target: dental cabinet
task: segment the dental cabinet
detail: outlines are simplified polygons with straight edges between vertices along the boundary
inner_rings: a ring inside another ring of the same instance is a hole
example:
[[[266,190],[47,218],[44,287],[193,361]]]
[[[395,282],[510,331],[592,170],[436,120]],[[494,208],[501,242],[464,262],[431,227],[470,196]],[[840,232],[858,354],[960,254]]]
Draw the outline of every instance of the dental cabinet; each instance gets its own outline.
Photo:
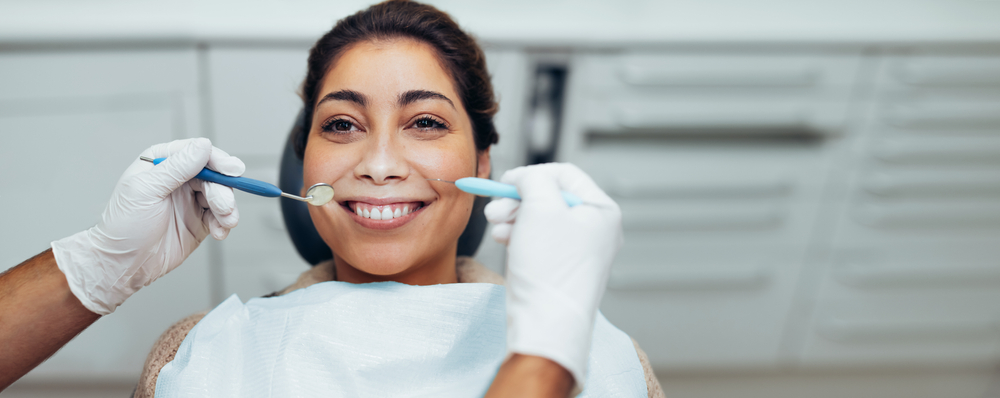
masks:
[[[808,36],[786,41],[764,33],[736,38],[717,26],[716,37],[674,18],[688,39],[667,36],[670,28],[650,27],[650,36],[614,21],[606,38],[581,27],[504,34],[485,17],[461,17],[468,6],[448,3],[474,33],[478,22],[501,109],[496,119],[501,142],[491,150],[494,179],[508,169],[539,160],[577,163],[622,206],[625,242],[617,258],[601,308],[610,321],[640,342],[658,372],[933,366],[994,366],[1000,359],[1000,33],[984,27],[982,38],[969,33],[902,29],[870,40],[849,33]],[[296,92],[303,76],[308,49],[321,32],[305,31],[286,21],[260,27],[261,34],[227,20],[184,37],[153,27],[132,39],[127,29],[77,37],[65,32],[28,40],[0,28],[0,183],[21,193],[57,191],[57,195],[0,194],[4,212],[0,251],[5,269],[45,249],[48,243],[96,223],[118,177],[139,152],[153,143],[203,135],[247,164],[246,176],[275,183],[282,146],[301,104]],[[223,243],[208,239],[183,266],[143,290],[27,376],[25,382],[102,380],[121,384],[134,383],[153,341],[174,321],[214,306],[235,292],[244,300],[273,292],[293,282],[308,266],[290,245],[276,200],[237,193],[241,223]],[[477,258],[502,274],[505,249],[486,236]],[[32,173],[11,172],[29,166]]]

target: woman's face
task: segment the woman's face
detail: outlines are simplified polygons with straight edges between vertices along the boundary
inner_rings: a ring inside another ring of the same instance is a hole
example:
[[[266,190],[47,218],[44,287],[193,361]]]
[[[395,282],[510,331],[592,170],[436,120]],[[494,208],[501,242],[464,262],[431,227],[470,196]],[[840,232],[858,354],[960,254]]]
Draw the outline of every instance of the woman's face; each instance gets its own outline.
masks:
[[[328,205],[310,208],[310,214],[321,236],[334,252],[339,279],[354,282],[393,280],[413,284],[454,282],[454,260],[458,238],[468,222],[474,199],[451,184],[425,180],[430,178],[452,181],[465,177],[487,177],[490,171],[488,150],[477,155],[470,120],[448,73],[441,65],[432,47],[416,40],[398,39],[385,41],[358,43],[343,53],[325,76],[318,96],[304,157],[304,186],[324,182],[334,186],[335,198]]]

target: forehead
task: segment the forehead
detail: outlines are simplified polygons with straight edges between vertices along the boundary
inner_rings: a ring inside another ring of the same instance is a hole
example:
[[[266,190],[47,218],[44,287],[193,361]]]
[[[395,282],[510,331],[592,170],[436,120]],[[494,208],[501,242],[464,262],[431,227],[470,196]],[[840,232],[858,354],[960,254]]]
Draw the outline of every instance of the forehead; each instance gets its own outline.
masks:
[[[399,94],[411,90],[426,90],[439,92],[452,99],[457,107],[460,102],[450,75],[442,65],[433,47],[423,42],[411,39],[401,38],[396,39],[360,42],[349,47],[336,61],[324,78],[319,98],[327,93],[339,90],[354,90],[371,97],[377,102],[390,100],[394,102]]]

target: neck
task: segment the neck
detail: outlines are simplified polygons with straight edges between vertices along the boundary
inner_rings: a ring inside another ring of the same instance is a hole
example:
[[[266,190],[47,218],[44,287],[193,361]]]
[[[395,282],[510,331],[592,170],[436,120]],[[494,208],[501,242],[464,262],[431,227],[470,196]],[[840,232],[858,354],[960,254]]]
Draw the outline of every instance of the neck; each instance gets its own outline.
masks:
[[[457,283],[456,262],[456,251],[454,246],[446,252],[427,261],[408,267],[400,273],[389,275],[380,275],[367,273],[356,268],[350,264],[344,259],[335,253],[334,258],[334,265],[336,272],[336,280],[351,283],[366,283],[392,281],[410,285],[428,285],[452,283]]]

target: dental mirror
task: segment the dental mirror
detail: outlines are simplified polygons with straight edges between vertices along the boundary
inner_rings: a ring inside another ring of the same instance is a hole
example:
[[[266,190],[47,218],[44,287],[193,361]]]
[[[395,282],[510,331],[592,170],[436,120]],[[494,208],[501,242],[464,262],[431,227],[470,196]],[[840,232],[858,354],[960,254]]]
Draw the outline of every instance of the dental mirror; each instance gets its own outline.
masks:
[[[317,183],[309,188],[306,193],[307,197],[300,199],[296,197],[292,199],[302,200],[314,206],[322,206],[330,202],[334,196],[334,191],[333,187],[325,183]],[[285,197],[285,194],[281,195]]]

